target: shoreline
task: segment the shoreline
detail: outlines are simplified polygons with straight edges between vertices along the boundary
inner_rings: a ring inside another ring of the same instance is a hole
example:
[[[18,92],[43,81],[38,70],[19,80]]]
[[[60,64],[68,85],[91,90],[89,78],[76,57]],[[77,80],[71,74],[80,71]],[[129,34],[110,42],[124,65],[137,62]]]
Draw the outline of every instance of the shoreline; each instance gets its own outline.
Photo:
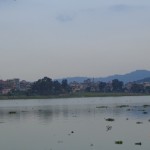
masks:
[[[31,99],[54,99],[69,98],[79,98],[94,97],[116,97],[131,96],[150,96],[150,94],[138,93],[91,93],[85,92],[87,93],[75,93],[71,94],[55,95],[46,95],[40,96],[42,95],[27,96],[23,95],[7,96],[1,95],[0,98],[0,100],[11,100],[28,99],[26,100]]]

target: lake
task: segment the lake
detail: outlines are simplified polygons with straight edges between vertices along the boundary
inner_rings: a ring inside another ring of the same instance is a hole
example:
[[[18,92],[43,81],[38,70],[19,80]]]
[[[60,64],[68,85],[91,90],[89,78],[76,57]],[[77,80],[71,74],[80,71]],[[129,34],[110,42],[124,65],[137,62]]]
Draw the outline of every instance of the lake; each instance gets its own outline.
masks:
[[[133,97],[128,96],[126,97],[117,97],[83,98],[54,99],[40,100],[0,100],[0,148],[3,150],[101,150],[149,150],[150,144],[150,96],[145,96]]]

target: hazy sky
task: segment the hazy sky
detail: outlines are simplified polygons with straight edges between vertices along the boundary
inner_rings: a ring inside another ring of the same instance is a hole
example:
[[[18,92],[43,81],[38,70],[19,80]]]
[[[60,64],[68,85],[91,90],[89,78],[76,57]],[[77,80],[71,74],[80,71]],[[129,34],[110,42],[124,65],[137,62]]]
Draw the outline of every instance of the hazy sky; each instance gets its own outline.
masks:
[[[150,0],[0,0],[0,79],[4,79],[17,77],[21,79],[32,81],[47,76],[54,79],[58,78],[74,76],[78,76],[101,77],[114,74],[122,74],[139,69],[146,69],[150,70]]]

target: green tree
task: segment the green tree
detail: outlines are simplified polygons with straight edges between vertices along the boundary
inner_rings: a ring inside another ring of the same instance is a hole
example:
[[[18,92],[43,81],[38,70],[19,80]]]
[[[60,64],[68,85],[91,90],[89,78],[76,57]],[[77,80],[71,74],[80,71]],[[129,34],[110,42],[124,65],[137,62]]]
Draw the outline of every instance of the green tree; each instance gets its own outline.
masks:
[[[69,88],[68,81],[65,79],[63,79],[61,84],[63,92],[64,91],[65,92],[69,92],[70,90],[70,86]]]
[[[148,93],[150,93],[150,86],[146,86],[145,88],[145,92]]]
[[[100,82],[99,85],[99,91],[101,92],[105,92],[105,88],[107,84],[105,83],[107,82]]]
[[[123,90],[123,82],[118,80],[119,79],[115,79],[113,80],[112,81],[112,91],[115,92],[122,92]]]
[[[34,82],[31,88],[32,93],[40,95],[48,95],[52,94],[52,90],[53,84],[52,79],[48,78],[49,77],[44,77],[44,78],[37,80],[39,81]]]
[[[135,93],[142,93],[146,90],[144,90],[144,86],[141,84],[133,83],[131,87],[130,92]]]
[[[53,93],[56,94],[60,94],[62,92],[62,88],[61,83],[56,80],[57,81],[53,81]]]

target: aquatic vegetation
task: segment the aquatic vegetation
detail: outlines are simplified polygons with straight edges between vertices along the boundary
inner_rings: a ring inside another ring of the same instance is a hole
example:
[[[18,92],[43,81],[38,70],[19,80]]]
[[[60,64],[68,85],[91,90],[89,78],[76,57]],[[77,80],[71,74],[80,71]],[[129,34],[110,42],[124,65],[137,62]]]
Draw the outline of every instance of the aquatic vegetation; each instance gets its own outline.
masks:
[[[98,106],[95,108],[108,108],[108,106]]]
[[[112,126],[108,125],[106,127],[106,131],[108,131],[112,129]]]
[[[74,133],[74,131],[71,131],[71,133]]]
[[[136,124],[143,124],[143,122],[136,122]]]
[[[108,121],[115,121],[115,119],[111,118],[108,118],[104,120]]]
[[[123,144],[123,141],[115,141],[115,144]]]
[[[149,107],[150,107],[150,105],[143,105],[144,108]]]
[[[143,114],[147,114],[149,113],[145,111],[144,113],[143,111]]]
[[[120,105],[115,107],[119,108],[122,108],[129,107],[129,105]]]
[[[136,145],[140,145],[141,147],[142,143],[141,142],[137,142],[137,143],[134,144]]]
[[[14,111],[10,111],[9,114],[16,114],[18,112]]]

